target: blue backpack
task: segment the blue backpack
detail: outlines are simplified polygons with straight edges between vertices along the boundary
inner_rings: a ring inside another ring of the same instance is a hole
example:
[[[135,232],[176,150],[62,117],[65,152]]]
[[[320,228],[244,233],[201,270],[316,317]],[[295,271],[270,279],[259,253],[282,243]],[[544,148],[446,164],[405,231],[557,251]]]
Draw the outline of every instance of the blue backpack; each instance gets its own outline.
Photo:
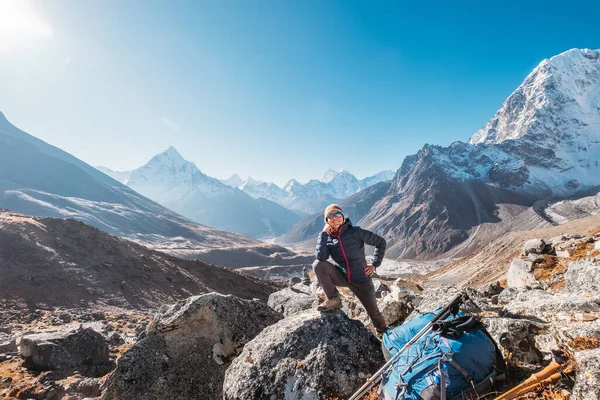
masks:
[[[435,322],[432,330],[404,351],[392,366],[384,372],[380,387],[380,394],[386,400],[437,400],[469,398],[489,392],[496,380],[504,378],[504,361],[501,353],[479,319],[458,313],[453,320]],[[388,359],[392,357],[434,318],[434,313],[419,316],[385,333],[382,340],[384,354]]]

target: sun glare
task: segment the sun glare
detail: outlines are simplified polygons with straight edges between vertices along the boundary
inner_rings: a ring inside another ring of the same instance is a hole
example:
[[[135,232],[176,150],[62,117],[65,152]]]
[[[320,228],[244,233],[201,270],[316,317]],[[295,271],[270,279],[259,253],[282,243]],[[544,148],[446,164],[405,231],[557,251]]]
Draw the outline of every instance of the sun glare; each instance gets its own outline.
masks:
[[[39,18],[32,9],[27,1],[7,0],[0,0],[0,49],[20,44],[38,37],[49,38],[53,38],[53,30],[51,26]]]

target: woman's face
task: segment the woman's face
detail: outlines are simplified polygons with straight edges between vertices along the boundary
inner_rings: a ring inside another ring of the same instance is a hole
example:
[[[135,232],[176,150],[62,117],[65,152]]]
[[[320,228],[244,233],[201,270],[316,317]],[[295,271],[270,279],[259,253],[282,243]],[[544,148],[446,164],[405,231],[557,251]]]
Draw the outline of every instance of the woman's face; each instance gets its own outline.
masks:
[[[339,226],[343,224],[344,220],[343,214],[342,213],[338,211],[339,212],[333,212],[328,215],[327,223],[332,227],[337,230]]]

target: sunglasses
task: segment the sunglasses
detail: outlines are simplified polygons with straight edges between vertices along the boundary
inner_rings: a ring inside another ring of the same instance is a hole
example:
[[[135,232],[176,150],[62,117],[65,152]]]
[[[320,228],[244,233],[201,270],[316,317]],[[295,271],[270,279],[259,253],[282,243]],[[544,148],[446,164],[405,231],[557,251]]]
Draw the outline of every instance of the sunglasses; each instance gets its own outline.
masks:
[[[331,219],[335,217],[343,217],[343,213],[342,213],[338,211],[338,212],[328,214],[327,217],[329,219]]]

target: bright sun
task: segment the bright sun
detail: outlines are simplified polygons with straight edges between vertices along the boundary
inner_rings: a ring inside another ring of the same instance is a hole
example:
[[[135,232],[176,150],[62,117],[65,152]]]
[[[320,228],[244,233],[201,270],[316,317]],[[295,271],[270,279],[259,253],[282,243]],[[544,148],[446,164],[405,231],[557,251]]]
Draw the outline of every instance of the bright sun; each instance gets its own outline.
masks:
[[[53,30],[51,26],[36,16],[34,12],[27,1],[19,0],[0,0],[0,49],[7,48],[11,46],[17,45],[38,37],[52,38],[53,34]]]

